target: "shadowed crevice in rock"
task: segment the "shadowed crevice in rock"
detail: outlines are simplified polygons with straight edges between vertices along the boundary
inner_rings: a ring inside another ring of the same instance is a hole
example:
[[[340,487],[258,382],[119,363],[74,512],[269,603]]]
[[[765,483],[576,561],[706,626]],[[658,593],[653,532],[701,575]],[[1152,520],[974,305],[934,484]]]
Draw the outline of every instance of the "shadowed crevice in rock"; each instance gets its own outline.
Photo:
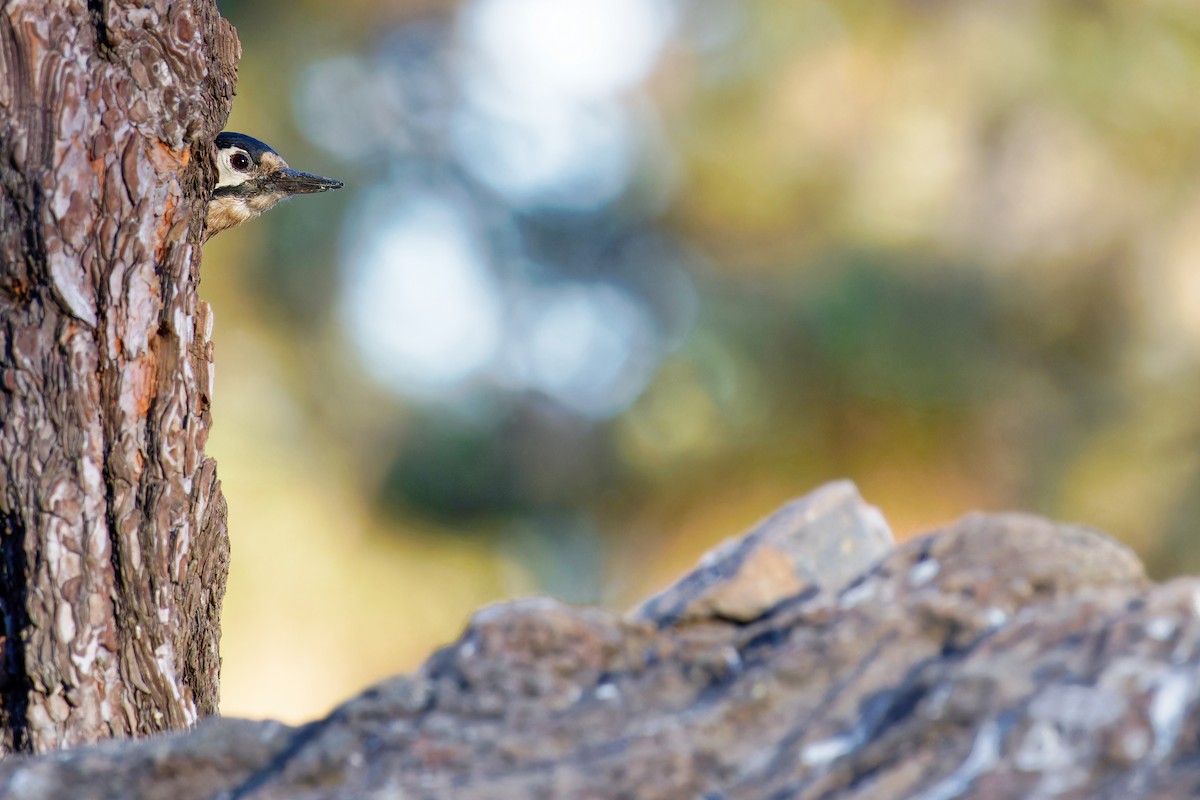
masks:
[[[187,735],[83,749],[54,757],[0,763],[4,797],[88,797],[203,798],[700,798],[872,798],[1187,797],[1200,786],[1194,743],[1199,739],[1200,580],[1151,585],[1130,550],[1098,532],[1019,514],[975,514],[924,538],[894,547],[882,517],[845,482],[805,496],[703,559],[697,569],[626,616],[539,598],[495,606],[478,613],[458,641],[437,653],[415,674],[385,681],[342,706],[325,720],[297,729],[272,724],[215,719]]]

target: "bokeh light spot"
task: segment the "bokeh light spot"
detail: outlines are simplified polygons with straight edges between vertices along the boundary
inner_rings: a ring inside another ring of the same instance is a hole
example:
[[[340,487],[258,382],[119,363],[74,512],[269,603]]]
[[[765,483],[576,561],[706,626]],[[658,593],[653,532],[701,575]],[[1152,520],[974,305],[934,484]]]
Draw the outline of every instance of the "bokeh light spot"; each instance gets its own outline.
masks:
[[[648,313],[627,294],[608,284],[577,284],[536,292],[518,344],[523,356],[515,361],[512,372],[530,388],[541,391],[575,411],[597,417],[609,416],[625,409],[645,388],[660,357],[660,344]]]
[[[644,79],[674,24],[671,6],[662,0],[574,0],[568,4],[559,0],[481,0],[468,7],[463,18],[466,36],[499,80],[523,91],[542,91],[564,96],[602,96],[629,88]]]
[[[436,392],[472,376],[490,361],[498,345],[501,326],[500,312],[488,266],[475,246],[464,223],[452,207],[439,199],[412,202],[398,211],[378,232],[368,234],[361,251],[351,257],[343,304],[344,323],[370,371],[386,383],[409,394]]]
[[[475,177],[513,202],[525,207],[549,206],[572,211],[596,210],[614,201],[626,187],[631,176],[635,145],[626,112],[614,104],[592,104],[587,107],[565,107],[557,104],[531,102],[515,107],[506,104],[498,108],[465,107],[451,129],[457,156]]]

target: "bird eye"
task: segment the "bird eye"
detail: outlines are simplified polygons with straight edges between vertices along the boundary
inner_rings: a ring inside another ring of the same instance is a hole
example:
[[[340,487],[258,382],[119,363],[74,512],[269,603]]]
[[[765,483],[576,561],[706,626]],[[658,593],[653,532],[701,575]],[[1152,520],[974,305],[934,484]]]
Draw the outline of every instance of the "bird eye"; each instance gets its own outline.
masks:
[[[249,168],[251,162],[247,155],[239,152],[230,156],[229,163],[235,170],[244,171]]]

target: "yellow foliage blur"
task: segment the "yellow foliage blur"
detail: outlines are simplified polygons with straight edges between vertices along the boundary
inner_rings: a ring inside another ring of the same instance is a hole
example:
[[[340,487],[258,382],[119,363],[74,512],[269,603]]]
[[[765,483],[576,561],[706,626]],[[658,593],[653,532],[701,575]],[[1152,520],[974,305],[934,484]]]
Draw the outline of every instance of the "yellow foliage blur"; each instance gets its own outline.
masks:
[[[774,0],[473,0],[459,4],[358,0],[352,4],[273,2],[221,2],[244,44],[237,101],[229,126],[271,142],[297,168],[345,179],[343,192],[298,200],[207,245],[201,294],[215,307],[216,392],[211,442],[230,509],[233,562],[223,624],[223,713],[308,720],[380,677],[415,668],[481,605],[536,591],[624,609],[685,571],[704,550],[822,482],[848,476],[904,537],[946,523],[970,509],[1021,508],[1104,529],[1134,546],[1158,576],[1200,568],[1195,526],[1200,426],[1200,106],[1192,100],[1200,68],[1200,6],[1180,0],[1142,2]]]

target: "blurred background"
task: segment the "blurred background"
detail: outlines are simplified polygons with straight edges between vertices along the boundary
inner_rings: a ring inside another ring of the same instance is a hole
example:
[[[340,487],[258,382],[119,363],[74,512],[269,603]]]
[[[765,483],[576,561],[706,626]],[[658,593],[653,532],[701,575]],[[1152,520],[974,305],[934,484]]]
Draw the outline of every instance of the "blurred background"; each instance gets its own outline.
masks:
[[[381,677],[414,668],[483,604],[536,592],[624,610],[688,569],[705,549],[825,481],[848,476],[905,537],[946,523],[970,509],[1024,509],[1105,529],[1136,548],[1157,578],[1200,569],[1200,148],[1200,7],[1191,0],[1012,0],[838,0],[341,0],[219,0],[245,48],[230,128],[270,141],[296,168],[345,180],[344,191],[294,201],[206,246],[201,292],[216,311],[217,382],[211,443],[229,503],[233,558],[224,622],[223,713],[308,720]]]

